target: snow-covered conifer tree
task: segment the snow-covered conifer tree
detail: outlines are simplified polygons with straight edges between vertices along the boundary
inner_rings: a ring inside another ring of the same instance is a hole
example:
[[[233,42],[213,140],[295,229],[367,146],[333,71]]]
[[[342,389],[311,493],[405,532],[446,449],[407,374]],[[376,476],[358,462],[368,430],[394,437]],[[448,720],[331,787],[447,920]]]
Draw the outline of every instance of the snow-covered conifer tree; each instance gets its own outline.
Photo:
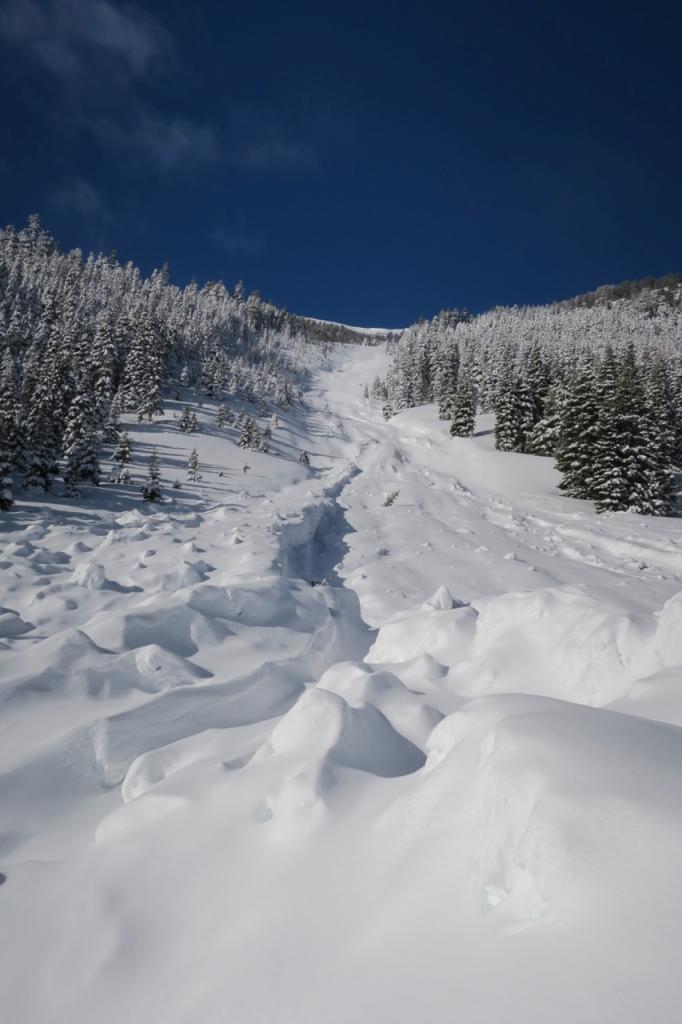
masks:
[[[64,437],[65,459],[64,478],[67,494],[72,496],[78,492],[78,484],[85,481],[98,485],[100,477],[100,470],[97,454],[96,412],[92,396],[86,386],[87,382],[84,377],[68,411]]]
[[[439,370],[436,389],[433,394],[438,406],[438,415],[441,420],[453,419],[457,388],[459,365],[459,350],[456,344],[449,350],[441,351],[441,356],[439,360]]]
[[[557,466],[563,475],[560,487],[573,497],[591,499],[594,494],[594,447],[597,436],[598,410],[596,399],[596,383],[593,362],[586,356],[581,356],[569,381],[561,411],[561,421],[557,454]]]
[[[141,490],[143,500],[152,503],[159,503],[162,499],[162,494],[160,480],[160,473],[157,450],[153,449],[149,460],[147,474]]]
[[[113,461],[119,465],[119,470],[117,476],[117,483],[125,483],[129,481],[129,472],[128,467],[132,459],[132,448],[130,438],[128,432],[121,432],[118,436],[117,442],[112,455]]]
[[[450,432],[452,436],[469,437],[474,433],[476,413],[474,393],[468,369],[461,368],[452,410],[452,421]]]
[[[240,435],[238,443],[241,448],[251,448],[253,445],[255,423],[250,416],[244,415],[242,422]]]
[[[191,452],[188,462],[188,469],[187,476],[190,481],[194,482],[198,482],[201,478],[199,459],[198,453],[196,447]]]

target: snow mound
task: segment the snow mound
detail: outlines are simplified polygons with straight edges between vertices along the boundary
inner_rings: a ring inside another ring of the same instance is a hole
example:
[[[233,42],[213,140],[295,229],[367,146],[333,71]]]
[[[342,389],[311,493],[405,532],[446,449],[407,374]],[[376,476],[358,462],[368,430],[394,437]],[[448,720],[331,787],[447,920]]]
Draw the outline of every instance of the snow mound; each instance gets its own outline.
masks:
[[[97,613],[83,628],[98,645],[113,651],[121,652],[154,643],[182,657],[188,657],[196,653],[201,646],[221,644],[231,632],[225,625],[195,611],[190,606],[181,603],[173,604],[159,600],[146,610],[113,615],[108,612]]]
[[[353,709],[344,699],[330,691],[316,687],[306,691],[292,708],[275,727],[262,751],[268,755],[286,755],[309,761],[326,760],[332,764],[385,777],[392,777],[412,773],[424,763],[424,756],[415,746],[395,731],[384,715],[371,705]]]
[[[656,639],[662,662],[665,667],[682,665],[682,591],[668,600],[663,607],[658,620]]]
[[[656,878],[659,898],[676,888],[677,852],[682,842],[682,825],[676,810],[682,797],[682,730],[609,711],[530,695],[508,695],[478,699],[441,721],[428,741],[428,761],[405,800],[397,806],[402,819],[424,830],[424,840],[439,843],[459,835],[471,835],[472,885],[480,894],[482,908],[494,914],[504,929],[511,932],[554,919],[577,924],[599,916],[601,906],[621,905],[625,920],[637,902],[648,877]]]
[[[414,693],[396,676],[390,672],[372,669],[369,665],[341,661],[325,672],[320,679],[318,687],[336,694],[344,699],[350,707],[361,709],[370,704],[381,712],[396,731],[407,738],[416,746],[423,749],[434,728],[443,716],[424,701],[423,694]]]
[[[99,590],[106,589],[109,584],[104,567],[100,562],[88,561],[79,563],[71,577],[71,582],[78,586],[93,590]]]
[[[465,667],[461,679],[468,693],[503,692],[538,693],[598,706],[610,703],[626,693],[636,679],[654,670],[656,663],[653,639],[655,624],[651,616],[639,616],[586,594],[581,587],[544,588],[528,593],[511,593],[476,603],[479,614],[476,629],[472,668]]]
[[[323,623],[326,617],[324,603],[315,589],[299,581],[280,577],[267,577],[261,580],[230,584],[223,587],[208,584],[195,588],[189,599],[189,606],[204,615],[220,619],[233,620],[247,626],[268,627],[278,627],[307,632]]]
[[[20,636],[32,630],[35,627],[30,623],[24,620],[16,610],[0,607],[0,638],[11,638]]]
[[[202,582],[206,576],[206,564],[200,561],[193,563],[187,561],[183,561],[170,572],[162,576],[160,583],[160,589],[173,592]]]
[[[444,666],[451,666],[467,658],[471,651],[477,623],[477,613],[473,608],[453,600],[447,588],[441,586],[431,598],[416,609],[398,613],[381,626],[376,640],[369,652],[366,661],[386,664],[404,662],[424,654],[432,656]]]
[[[20,652],[6,657],[3,691],[6,695],[32,691],[64,695],[108,698],[124,695],[133,689],[152,694],[176,687],[195,685],[196,681],[208,678],[209,673],[155,644],[151,644],[121,655],[115,655],[99,647],[81,630],[66,630],[35,645],[29,666]]]

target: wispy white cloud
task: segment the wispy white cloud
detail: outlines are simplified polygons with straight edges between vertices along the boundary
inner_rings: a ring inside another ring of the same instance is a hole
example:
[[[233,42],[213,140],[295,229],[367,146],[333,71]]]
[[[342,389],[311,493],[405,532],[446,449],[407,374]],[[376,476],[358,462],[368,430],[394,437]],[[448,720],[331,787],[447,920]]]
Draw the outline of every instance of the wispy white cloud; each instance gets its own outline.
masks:
[[[318,149],[264,110],[244,109],[227,114],[227,126],[222,133],[212,124],[169,109],[168,99],[161,96],[157,88],[169,74],[185,74],[173,37],[163,25],[137,6],[113,0],[0,0],[0,43],[51,73],[64,87],[61,110],[62,120],[73,132],[87,132],[122,165],[134,170],[166,174],[191,171],[220,162],[246,174],[306,174],[318,168]],[[95,200],[82,180],[74,179],[56,195],[55,202],[94,216]]]
[[[84,178],[77,176],[69,176],[51,191],[48,198],[52,206],[64,210],[76,213],[85,219],[105,221],[111,220],[111,213],[106,203],[96,188]]]
[[[263,234],[250,228],[243,220],[242,221],[232,226],[216,225],[209,231],[208,236],[222,251],[229,255],[240,253],[253,255],[262,249],[265,241]]]
[[[116,72],[129,78],[140,78],[173,60],[174,50],[170,35],[157,21],[133,5],[116,5],[108,0],[7,0],[0,8],[0,36],[13,46],[29,54],[65,84],[102,72],[102,61],[108,66],[115,65]]]
[[[151,111],[139,110],[134,116],[115,119],[108,117],[89,119],[87,124],[105,148],[115,151],[122,157],[132,162],[141,162],[163,172],[194,168],[199,165],[215,162],[221,158],[222,149],[215,130],[211,125],[197,123],[185,118],[163,116]]]

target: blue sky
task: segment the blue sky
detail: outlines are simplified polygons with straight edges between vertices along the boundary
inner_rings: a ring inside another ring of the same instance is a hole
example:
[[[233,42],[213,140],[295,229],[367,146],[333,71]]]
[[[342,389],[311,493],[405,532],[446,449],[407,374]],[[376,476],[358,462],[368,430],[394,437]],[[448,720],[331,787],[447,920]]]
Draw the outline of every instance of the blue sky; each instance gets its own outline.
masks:
[[[681,5],[513,3],[218,3],[121,3],[111,0],[0,0],[0,74],[5,116],[0,162],[0,220],[19,225],[35,210],[64,246],[115,250],[147,272],[167,259],[173,280],[243,279],[248,287],[299,313],[354,323],[397,327],[451,305],[480,310],[496,304],[539,302],[575,294],[606,282],[682,269]]]

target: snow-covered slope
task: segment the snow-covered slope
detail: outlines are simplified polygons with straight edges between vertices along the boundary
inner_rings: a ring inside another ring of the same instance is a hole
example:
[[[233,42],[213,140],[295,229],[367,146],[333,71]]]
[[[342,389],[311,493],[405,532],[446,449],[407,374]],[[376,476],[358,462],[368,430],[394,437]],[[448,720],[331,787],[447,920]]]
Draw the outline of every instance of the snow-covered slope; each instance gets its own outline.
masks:
[[[677,520],[594,514],[588,505],[559,496],[551,460],[495,452],[486,418],[472,440],[452,440],[429,406],[385,420],[362,399],[363,386],[387,368],[383,347],[346,346],[315,367],[305,409],[284,416],[270,455],[243,452],[211,428],[210,406],[197,411],[205,429],[195,436],[154,427],[170,501],[150,513],[126,487],[92,489],[81,502],[19,503],[7,516],[0,563],[0,704],[0,911],[0,978],[4,1016],[14,1024],[139,1021],[178,1024],[448,1021],[671,1024],[679,1018],[682,820],[682,536]],[[170,490],[195,442],[202,462],[202,482]],[[146,425],[132,437],[139,452],[150,444]],[[295,458],[302,447],[312,454],[310,470]]]

